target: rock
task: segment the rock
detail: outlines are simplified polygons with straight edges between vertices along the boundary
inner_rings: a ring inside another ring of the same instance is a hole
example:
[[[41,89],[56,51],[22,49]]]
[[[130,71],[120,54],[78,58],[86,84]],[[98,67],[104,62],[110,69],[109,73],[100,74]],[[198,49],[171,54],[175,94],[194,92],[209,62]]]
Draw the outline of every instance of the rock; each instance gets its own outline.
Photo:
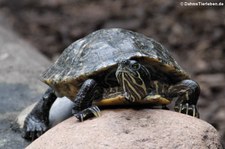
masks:
[[[17,122],[15,123],[17,123],[19,128],[22,129],[24,124],[25,119],[27,116],[32,110],[37,103],[36,102],[34,103],[29,106],[25,107],[24,111],[23,109],[22,112],[21,111],[17,118]]]
[[[50,126],[51,127],[55,126],[56,125],[66,119],[72,116],[72,109],[74,105],[74,102],[73,102],[69,99],[65,97],[61,97],[63,98],[57,98],[55,102],[53,104],[50,110],[49,116]]]
[[[1,96],[0,94],[1,102],[1,106],[0,113],[19,111],[36,100],[35,97],[40,95],[40,93],[44,92],[46,88],[44,84],[39,81],[39,76],[42,71],[49,65],[49,61],[39,53],[30,45],[21,39],[16,35],[10,31],[4,28],[0,27],[0,61],[1,65],[0,70],[0,86]]]
[[[26,107],[35,101],[36,101],[46,88],[44,84],[39,81],[39,74],[49,65],[49,61],[35,50],[32,46],[27,43],[15,34],[6,28],[0,23],[0,82],[0,106],[1,104],[0,113],[0,148],[7,148],[14,149],[23,148],[29,144],[22,138],[16,125],[14,125],[18,114],[20,113],[22,109]],[[12,129],[13,126],[14,132]]]
[[[74,105],[74,103],[69,99],[65,97],[61,97],[63,98],[57,98],[55,102],[53,104],[50,110],[49,117],[50,127],[52,127],[56,125],[66,119],[72,116],[72,109]],[[22,129],[24,124],[24,121],[27,115],[29,114],[36,104],[36,102],[28,106],[21,112],[20,113],[17,118],[17,123],[20,129]]]
[[[7,148],[14,149],[22,148],[26,147],[29,143],[22,138],[20,133],[20,129],[23,125],[24,120],[27,115],[32,109],[36,101],[40,100],[40,98],[47,88],[47,86],[39,80],[39,76],[45,68],[46,69],[51,63],[43,56],[33,47],[23,40],[18,36],[0,23],[0,89],[0,106],[1,104],[0,113],[0,148]],[[72,103],[66,99],[61,99],[55,102],[53,106],[50,113],[51,125],[56,125],[61,119],[61,121],[71,115],[71,111],[72,107]],[[55,111],[62,109],[60,114]],[[2,20],[1,16],[0,20]]]
[[[141,110],[125,109],[115,109],[113,110],[103,110],[101,117],[91,119],[83,122],[79,122],[73,117],[59,124],[48,131],[28,146],[27,149],[72,148],[96,148],[100,149],[113,148],[132,148],[153,148],[155,149],[160,148],[175,149],[194,148],[198,149],[202,148],[217,149],[222,149],[221,143],[219,141],[219,136],[215,128],[206,122],[199,119],[182,114],[170,111],[155,109],[145,109]]]

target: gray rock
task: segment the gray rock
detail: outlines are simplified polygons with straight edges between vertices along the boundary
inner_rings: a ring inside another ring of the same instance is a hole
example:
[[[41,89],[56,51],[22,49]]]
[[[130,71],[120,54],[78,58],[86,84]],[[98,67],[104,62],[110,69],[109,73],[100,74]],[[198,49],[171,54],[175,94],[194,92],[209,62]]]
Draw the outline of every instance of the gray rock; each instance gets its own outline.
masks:
[[[28,146],[27,149],[44,149],[55,148],[53,149],[62,148],[79,148],[86,149],[92,148],[105,149],[109,148],[130,149],[148,148],[151,149],[186,149],[190,148],[195,149],[222,149],[221,143],[219,141],[219,136],[215,128],[206,122],[196,118],[186,115],[170,111],[155,109],[134,110],[130,109],[122,110],[118,109],[116,110],[103,110],[101,117],[96,118],[82,122],[79,122],[73,117],[59,124],[48,131]]]
[[[22,128],[24,120],[27,115],[32,109],[35,104],[41,97],[47,88],[47,86],[39,80],[39,76],[51,63],[33,47],[27,43],[18,36],[6,28],[0,25],[0,91],[0,106],[1,104],[0,113],[0,148],[7,148],[14,149],[23,148],[29,144],[29,142],[27,142],[21,137],[20,128]],[[69,116],[71,116],[71,111],[73,103],[67,99],[64,98],[59,100],[57,99],[52,108],[50,112],[50,120],[52,127]]]
[[[50,127],[52,127],[56,125],[66,119],[72,116],[72,109],[74,105],[74,103],[69,99],[65,97],[61,97],[63,98],[57,98],[57,99],[53,104],[50,110],[49,119],[50,123]]]
[[[61,97],[63,98],[57,98],[55,102],[53,104],[50,110],[49,117],[50,127],[52,127],[56,125],[66,119],[72,116],[72,109],[74,105],[74,103],[69,99],[65,97]],[[17,119],[17,123],[19,128],[22,129],[23,125],[24,125],[24,121],[27,115],[29,114],[36,104],[36,102],[27,107],[18,115]]]
[[[1,104],[0,113],[0,148],[8,148],[13,149],[24,148],[28,143],[23,139],[18,131],[15,127],[15,121],[17,116],[24,107],[26,107],[40,98],[41,94],[45,91],[46,87],[44,84],[39,81],[39,74],[49,65],[49,61],[35,50],[32,46],[28,44],[19,37],[7,29],[0,25],[0,88],[0,106]],[[15,131],[12,130],[12,126],[13,128]]]

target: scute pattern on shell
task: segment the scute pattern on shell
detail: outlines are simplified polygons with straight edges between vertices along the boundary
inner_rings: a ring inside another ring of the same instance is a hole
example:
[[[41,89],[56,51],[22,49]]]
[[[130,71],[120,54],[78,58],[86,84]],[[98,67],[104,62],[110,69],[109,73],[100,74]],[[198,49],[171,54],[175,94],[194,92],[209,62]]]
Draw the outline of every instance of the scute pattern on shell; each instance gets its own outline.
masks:
[[[49,85],[58,92],[62,96],[66,96],[70,98],[74,98],[80,86],[84,80],[92,76],[97,75],[111,68],[116,66],[118,62],[124,59],[135,59],[144,63],[149,66],[154,68],[155,73],[161,73],[165,75],[162,77],[176,78],[180,79],[189,78],[189,77],[176,62],[170,55],[166,48],[165,48],[160,44],[152,39],[145,36],[141,34],[126,30],[117,28],[112,29],[104,29],[96,31],[81,39],[73,43],[67,48],[64,51],[57,61],[45,71],[42,75],[42,81]]]

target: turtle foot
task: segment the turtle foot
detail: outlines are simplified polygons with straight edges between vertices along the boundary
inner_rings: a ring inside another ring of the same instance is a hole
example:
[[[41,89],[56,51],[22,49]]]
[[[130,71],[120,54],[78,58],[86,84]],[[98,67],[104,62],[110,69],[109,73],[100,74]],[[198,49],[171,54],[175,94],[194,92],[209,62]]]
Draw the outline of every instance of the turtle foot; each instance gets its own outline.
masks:
[[[180,113],[186,114],[191,116],[199,118],[199,113],[196,107],[196,105],[190,105],[187,103],[183,104],[178,105],[180,106],[175,106],[174,110],[175,108],[175,112],[176,111]]]
[[[36,139],[40,136],[45,132],[47,131],[48,127],[47,123],[42,120],[39,119],[34,116],[31,115],[27,117],[24,124],[23,130],[22,137],[28,140],[34,141]]]
[[[80,112],[74,114],[74,115],[78,120],[82,122],[83,121],[93,117],[99,117],[100,115],[100,110],[97,106],[93,106],[88,108],[87,108]]]

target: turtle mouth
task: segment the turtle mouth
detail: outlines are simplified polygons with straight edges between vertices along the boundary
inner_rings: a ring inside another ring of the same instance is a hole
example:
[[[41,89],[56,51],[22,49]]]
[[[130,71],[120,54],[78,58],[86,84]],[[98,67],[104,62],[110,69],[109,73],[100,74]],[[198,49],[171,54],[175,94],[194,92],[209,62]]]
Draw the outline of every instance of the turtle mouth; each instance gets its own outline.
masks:
[[[118,69],[116,72],[116,76],[119,76],[123,74],[130,74],[130,71],[129,71],[125,69]]]
[[[146,88],[142,82],[140,86],[137,80],[140,80],[140,78],[135,78],[132,74],[131,76],[131,72],[126,70],[127,69],[121,69],[123,70],[118,70],[116,73],[116,77],[123,90],[124,96],[128,101],[133,102],[141,100],[146,96]]]
[[[116,77],[118,82],[121,86],[123,89],[124,95],[127,100],[133,102],[141,100],[147,95],[147,91],[146,84],[145,85],[144,79],[140,73],[142,69],[140,68],[142,67],[140,64],[133,60],[125,60],[118,63],[118,67],[116,73]]]
[[[129,67],[126,65],[130,65],[129,64],[127,61],[123,61],[119,63],[118,62],[118,67],[116,72],[116,76],[118,76],[122,74],[129,74],[127,75],[131,74],[135,75],[135,73],[131,71]]]
[[[125,70],[118,70],[116,73],[116,75],[118,82],[122,87],[123,91],[123,94],[126,100],[133,102],[137,99],[133,98],[132,99],[131,92],[129,90],[130,79],[128,79],[127,80],[128,76],[130,78],[129,76],[129,72],[128,72]]]

